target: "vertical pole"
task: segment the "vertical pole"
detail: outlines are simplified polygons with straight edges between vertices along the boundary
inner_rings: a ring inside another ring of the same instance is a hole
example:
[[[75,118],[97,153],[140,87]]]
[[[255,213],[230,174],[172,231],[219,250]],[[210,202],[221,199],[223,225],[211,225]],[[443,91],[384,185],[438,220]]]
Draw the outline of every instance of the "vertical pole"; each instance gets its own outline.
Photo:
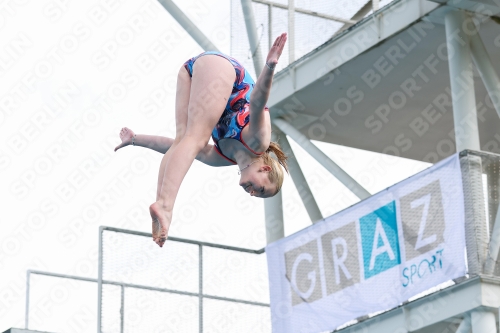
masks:
[[[284,237],[284,219],[282,197],[282,191],[281,191],[272,197],[264,199],[265,217],[266,237],[267,245],[275,241]],[[277,137],[275,132],[272,132],[272,141],[277,141]]]
[[[288,32],[289,54],[289,63],[291,63],[295,61],[295,42],[294,44],[295,38],[295,11],[294,0],[288,0]]]
[[[480,146],[477,117],[471,54],[469,37],[462,28],[467,18],[464,12],[459,10],[453,10],[446,14],[445,21],[446,38],[448,47],[450,79],[453,111],[456,148],[458,152],[468,149],[473,150],[480,150]],[[487,253],[487,246],[488,242],[486,230],[486,221],[482,180],[482,166],[481,157],[470,154],[461,159],[461,166],[463,171],[464,181],[466,238],[469,274],[473,275],[482,274],[484,261]]]
[[[121,300],[120,317],[120,332],[123,333],[124,333],[124,295],[124,285],[121,285]]]
[[[472,333],[497,333],[496,322],[495,314],[491,312],[483,310],[475,310],[471,313],[471,317]]]
[[[456,10],[448,13],[445,17],[446,36],[448,48],[448,53],[450,56],[449,63],[451,90],[457,151],[461,151],[467,149],[480,151],[480,147],[475,96],[472,63],[469,46],[469,36],[463,31],[462,26],[466,18],[465,13],[461,11]]]
[[[199,244],[199,333],[203,333],[203,255],[202,246],[203,245]]]
[[[25,329],[28,329],[29,323],[29,308],[30,290],[30,277],[31,271],[29,270],[27,270],[26,283],[26,300],[25,319]]]
[[[379,0],[372,0],[372,6],[373,12],[377,11],[379,8]]]
[[[271,49],[272,44],[273,46],[272,29],[272,10],[273,6],[274,5],[270,4],[268,6],[268,49]]]
[[[98,260],[98,297],[97,320],[97,325],[98,327],[96,332],[101,333],[101,328],[102,306],[102,281],[103,265],[102,242],[103,226],[100,226],[99,229]]]
[[[263,67],[263,61],[260,46],[259,39],[257,33],[255,22],[254,14],[252,4],[252,0],[241,0],[242,8],[245,20],[245,23],[253,60],[255,72],[257,77],[259,76],[262,71]]]
[[[280,133],[280,144],[283,149],[283,151],[287,154],[288,158],[287,162],[291,177],[311,220],[312,224],[323,219],[321,212],[315,200],[311,190],[303,174],[299,164],[293,153],[293,151],[287,138],[284,133]],[[279,130],[275,130],[276,133]]]
[[[266,231],[266,235],[267,245],[275,241],[284,237],[284,222],[282,202],[282,193],[281,191],[273,197],[264,199],[265,213]]]

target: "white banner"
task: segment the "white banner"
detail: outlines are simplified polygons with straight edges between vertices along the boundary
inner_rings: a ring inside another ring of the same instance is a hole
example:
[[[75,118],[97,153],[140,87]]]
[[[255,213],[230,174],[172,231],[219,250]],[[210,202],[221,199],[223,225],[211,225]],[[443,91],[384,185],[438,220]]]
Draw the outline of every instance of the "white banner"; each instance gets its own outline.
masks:
[[[465,251],[463,193],[459,159],[457,154],[426,170],[324,220],[266,247],[268,261],[273,332],[315,333],[334,329],[347,322],[361,316],[395,307],[413,296],[449,280],[466,274]]]

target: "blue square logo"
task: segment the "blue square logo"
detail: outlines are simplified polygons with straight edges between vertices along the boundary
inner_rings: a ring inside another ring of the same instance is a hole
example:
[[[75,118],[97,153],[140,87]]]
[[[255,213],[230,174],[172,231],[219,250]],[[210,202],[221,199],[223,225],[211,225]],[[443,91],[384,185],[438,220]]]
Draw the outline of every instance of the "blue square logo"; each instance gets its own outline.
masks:
[[[360,226],[364,266],[364,270],[365,280],[393,267],[401,263],[399,247],[398,233],[395,201],[392,202],[376,210],[371,213],[360,218]]]

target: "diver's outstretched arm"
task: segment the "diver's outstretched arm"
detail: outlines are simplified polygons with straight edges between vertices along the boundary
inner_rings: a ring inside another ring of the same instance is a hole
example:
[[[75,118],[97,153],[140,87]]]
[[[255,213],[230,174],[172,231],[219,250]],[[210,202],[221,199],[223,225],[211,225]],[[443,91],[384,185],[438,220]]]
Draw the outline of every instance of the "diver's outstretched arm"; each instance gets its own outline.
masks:
[[[174,139],[167,137],[151,135],[135,134],[131,129],[124,127],[120,132],[120,138],[122,139],[122,143],[115,148],[115,151],[126,146],[132,145],[132,138],[134,138],[134,145],[151,149],[164,155],[170,148],[174,142]],[[207,165],[217,167],[234,165],[233,164],[219,155],[211,144],[207,144],[196,156],[196,160],[197,160]]]
[[[250,97],[250,113],[251,121],[249,125],[250,136],[258,140],[267,141],[270,139],[265,140],[262,130],[266,123],[266,116],[264,110],[266,104],[268,100],[272,84],[275,66],[276,66],[281,55],[287,39],[287,33],[283,33],[277,37],[267,56],[265,65],[257,80]]]
[[[119,136],[123,143],[118,145],[115,149],[116,152],[119,149],[132,144],[132,139],[134,145],[151,149],[163,154],[165,154],[172,145],[174,141],[174,139],[166,137],[160,136],[139,134],[135,134],[130,128],[125,127],[121,129]]]

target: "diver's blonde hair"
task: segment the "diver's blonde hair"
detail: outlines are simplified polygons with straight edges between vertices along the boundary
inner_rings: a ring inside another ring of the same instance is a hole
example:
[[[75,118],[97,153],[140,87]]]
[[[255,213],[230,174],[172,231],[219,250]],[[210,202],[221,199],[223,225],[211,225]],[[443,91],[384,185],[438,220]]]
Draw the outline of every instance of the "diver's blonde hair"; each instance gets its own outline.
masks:
[[[286,171],[288,174],[288,170],[287,161],[288,157],[286,155],[282,150],[279,144],[271,141],[268,149],[263,153],[261,157],[263,160],[264,164],[271,166],[272,169],[269,173],[269,179],[272,183],[276,184],[277,189],[273,196],[277,194],[281,189],[283,183],[284,177],[284,173],[280,166],[281,165]],[[277,160],[270,155],[270,153],[274,153],[278,160]]]

